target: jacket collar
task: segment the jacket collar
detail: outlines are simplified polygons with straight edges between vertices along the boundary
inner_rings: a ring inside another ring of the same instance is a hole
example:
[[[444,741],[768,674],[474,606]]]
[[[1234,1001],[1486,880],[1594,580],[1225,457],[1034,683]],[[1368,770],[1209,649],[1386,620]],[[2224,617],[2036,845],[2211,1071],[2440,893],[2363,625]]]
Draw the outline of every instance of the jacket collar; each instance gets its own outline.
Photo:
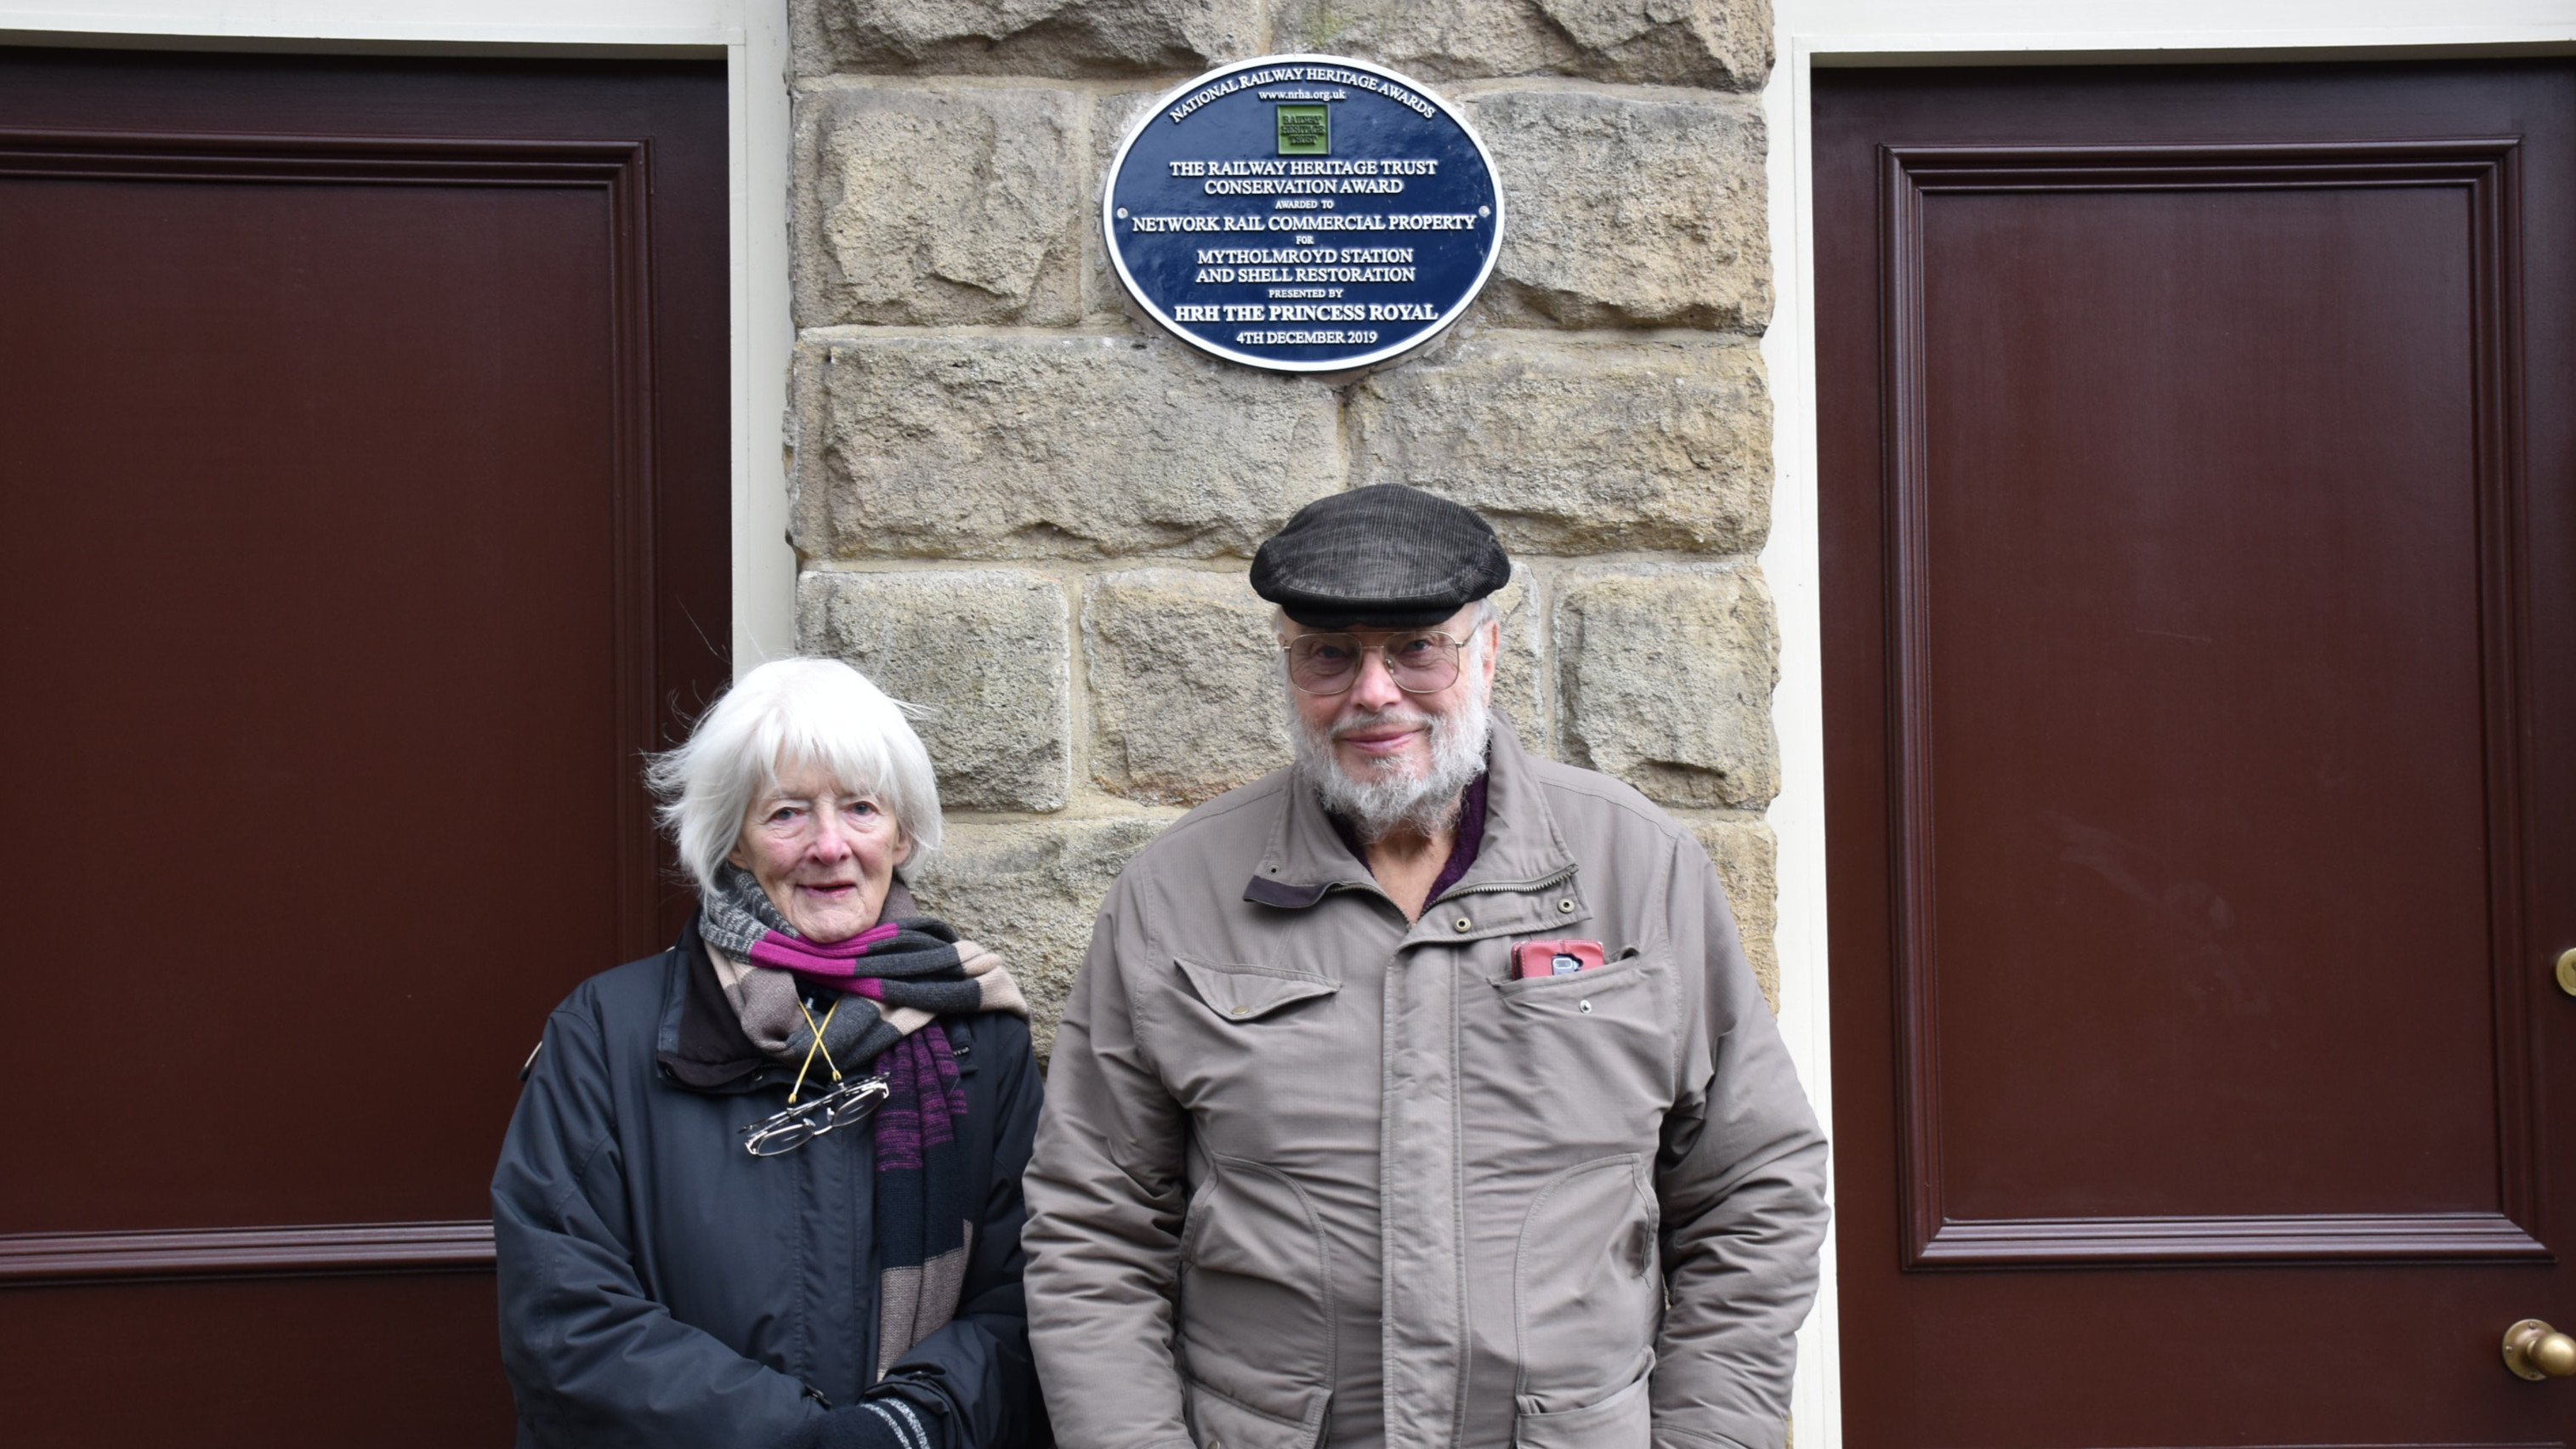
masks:
[[[663,1014],[657,1037],[657,1059],[665,1076],[695,1090],[719,1092],[753,1087],[768,1062],[743,1031],[700,935],[700,915],[693,912],[678,941],[666,955],[667,968]]]
[[[1487,815],[1483,843],[1474,863],[1441,899],[1479,892],[1526,890],[1569,877],[1576,867],[1534,776],[1532,765],[1509,722],[1498,713],[1493,719],[1488,748]],[[1284,909],[1309,908],[1334,889],[1377,889],[1366,865],[1345,846],[1316,797],[1291,768],[1282,783],[1280,809],[1263,856],[1243,894],[1247,902]]]
[[[755,1089],[773,1080],[775,1063],[761,1053],[741,1028],[739,1017],[720,980],[700,932],[700,913],[693,912],[678,941],[665,955],[667,968],[663,1009],[657,1036],[657,1058],[665,1077],[701,1092],[735,1092]],[[879,919],[917,916],[919,907],[899,876],[891,884]]]

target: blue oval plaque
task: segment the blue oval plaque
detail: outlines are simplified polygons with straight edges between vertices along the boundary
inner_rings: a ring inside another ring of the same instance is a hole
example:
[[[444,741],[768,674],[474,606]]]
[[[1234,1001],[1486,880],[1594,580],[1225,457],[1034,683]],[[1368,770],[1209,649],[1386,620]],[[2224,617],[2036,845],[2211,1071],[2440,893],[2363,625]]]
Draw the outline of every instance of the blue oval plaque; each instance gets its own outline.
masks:
[[[1164,326],[1203,351],[1260,368],[1313,372],[1356,368],[1389,359],[1429,341],[1459,315],[1485,282],[1497,258],[1503,203],[1490,155],[1463,119],[1443,101],[1401,75],[1363,62],[1331,56],[1287,55],[1248,60],[1214,70],[1167,95],[1129,131],[1110,169],[1102,213],[1110,258],[1131,295]]]

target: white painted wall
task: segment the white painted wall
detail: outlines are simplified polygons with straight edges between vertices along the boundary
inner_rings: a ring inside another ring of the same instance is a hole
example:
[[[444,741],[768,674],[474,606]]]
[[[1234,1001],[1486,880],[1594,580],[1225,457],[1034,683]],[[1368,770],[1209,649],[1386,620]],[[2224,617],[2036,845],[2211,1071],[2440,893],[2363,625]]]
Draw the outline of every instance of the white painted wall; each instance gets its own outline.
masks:
[[[1760,560],[1777,602],[1782,638],[1782,682],[1773,707],[1781,742],[1783,788],[1768,817],[1779,839],[1779,928],[1784,1032],[1818,1110],[1832,1126],[1824,840],[1818,535],[1811,77],[1816,66],[2265,60],[2576,53],[2576,0],[1902,0],[1774,0],[1777,63],[1763,98],[1771,141],[1768,172],[1777,312],[1763,345],[1775,402],[1773,529]],[[1833,1254],[1828,1244],[1824,1293],[1802,1336],[1801,1370],[1794,1401],[1797,1443],[1804,1449],[1838,1449],[1842,1442],[1838,1326]]]
[[[601,56],[724,57],[728,67],[729,132],[733,613],[732,650],[737,673],[794,646],[794,556],[786,541],[787,501],[783,451],[787,369],[793,342],[787,275],[789,124],[785,0],[78,0],[0,0],[0,43],[452,54],[529,53]]]

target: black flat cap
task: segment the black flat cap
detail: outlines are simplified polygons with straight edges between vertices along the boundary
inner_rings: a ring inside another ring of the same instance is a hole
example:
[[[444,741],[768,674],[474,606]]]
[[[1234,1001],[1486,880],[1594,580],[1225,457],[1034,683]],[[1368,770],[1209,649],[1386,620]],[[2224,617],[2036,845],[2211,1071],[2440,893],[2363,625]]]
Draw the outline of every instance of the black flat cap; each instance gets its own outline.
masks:
[[[1461,504],[1404,485],[1382,484],[1345,491],[1307,505],[1258,549],[1249,575],[1252,588],[1302,626],[1330,629],[1361,627],[1416,628],[1439,623],[1509,582],[1511,562],[1489,524]]]

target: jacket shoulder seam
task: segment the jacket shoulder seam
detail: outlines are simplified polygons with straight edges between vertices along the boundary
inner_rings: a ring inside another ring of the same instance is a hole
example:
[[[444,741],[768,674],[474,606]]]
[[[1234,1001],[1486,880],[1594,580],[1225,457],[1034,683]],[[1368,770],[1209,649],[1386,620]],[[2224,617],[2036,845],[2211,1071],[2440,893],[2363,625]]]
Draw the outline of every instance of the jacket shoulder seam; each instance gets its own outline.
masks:
[[[547,1203],[548,1213],[558,1221],[562,1220],[564,1207],[583,1192],[593,1166],[614,1140],[613,1121],[602,1119],[596,1138],[577,1153],[566,1186]],[[605,1065],[605,1035],[592,1017],[598,1008],[594,995],[583,1010],[568,999],[550,1014],[550,1020],[559,1017],[575,1024],[591,1038],[597,1054]],[[577,996],[588,994],[586,986],[575,990]]]
[[[1543,789],[1594,801],[1606,805],[1668,837],[1686,833],[1685,827],[1664,810],[1615,779],[1553,762],[1537,762],[1546,768],[1534,770]],[[1607,788],[1592,785],[1584,776],[1600,779]]]
[[[1690,863],[1682,842],[1687,832],[1674,831],[1666,842],[1667,868],[1654,879],[1656,902],[1650,917],[1666,936],[1666,950],[1670,952],[1675,905],[1673,897],[1675,882]],[[1673,1020],[1686,1023],[1700,1018],[1700,1013],[1688,999],[1685,976],[1676,959],[1675,968],[1668,976]],[[1668,1089],[1677,1100],[1686,1091],[1685,1072],[1690,1031],[1674,1031]],[[1709,989],[1705,969],[1688,975],[1698,981],[1698,990],[1703,993]],[[1703,863],[1702,868],[1714,872],[1713,864]]]
[[[549,1213],[559,1222],[563,1219],[565,1207],[576,1197],[584,1195],[587,1182],[594,1164],[607,1149],[613,1139],[611,1134],[603,1133],[596,1142],[580,1155],[565,1187],[549,1205]]]

